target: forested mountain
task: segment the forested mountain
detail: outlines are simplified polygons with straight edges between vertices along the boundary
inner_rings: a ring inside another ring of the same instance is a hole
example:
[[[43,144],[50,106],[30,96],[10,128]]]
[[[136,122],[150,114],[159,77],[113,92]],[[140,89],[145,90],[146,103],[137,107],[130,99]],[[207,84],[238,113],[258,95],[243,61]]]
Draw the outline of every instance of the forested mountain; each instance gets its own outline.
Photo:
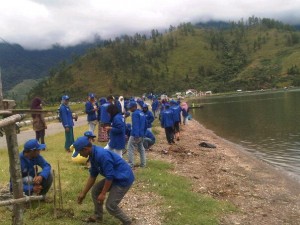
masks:
[[[49,79],[41,82],[30,94],[29,98],[38,94],[50,102],[57,102],[62,94],[68,94],[74,99],[84,98],[88,92],[94,92],[98,96],[112,94],[132,95],[147,92],[171,92],[184,90],[188,88],[193,88],[204,91],[209,90],[216,92],[232,91],[237,89],[250,90],[281,87],[293,85],[300,86],[300,33],[293,27],[271,19],[262,19],[251,16],[247,21],[232,22],[227,26],[215,27],[204,27],[200,25],[195,26],[190,23],[181,24],[177,27],[170,26],[169,30],[163,34],[153,29],[150,37],[139,34],[132,36],[125,35],[115,39],[106,41],[103,46],[89,50],[87,54],[81,57],[77,57],[71,65],[65,64],[51,71]]]
[[[45,50],[27,50],[19,45],[2,42],[0,45],[0,65],[2,72],[2,79],[4,91],[8,91],[17,84],[21,83],[24,80],[32,79],[35,80],[43,78],[49,74],[49,69],[53,67],[62,62],[65,63],[71,62],[75,58],[84,54],[88,48],[94,47],[97,45],[96,43],[92,44],[84,43],[74,46],[65,48],[58,45],[54,45],[51,49]]]

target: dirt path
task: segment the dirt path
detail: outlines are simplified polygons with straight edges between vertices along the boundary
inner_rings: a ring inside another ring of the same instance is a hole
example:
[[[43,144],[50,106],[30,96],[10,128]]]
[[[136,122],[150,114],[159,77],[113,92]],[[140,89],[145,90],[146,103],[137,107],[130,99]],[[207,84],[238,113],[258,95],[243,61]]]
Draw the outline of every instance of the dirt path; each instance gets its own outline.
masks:
[[[25,141],[31,138],[35,138],[35,133],[32,129],[32,127],[30,124],[30,129],[19,132],[21,133],[17,135],[18,140],[18,144],[21,145],[25,143]],[[47,123],[46,137],[63,131],[63,128],[61,123],[57,121],[58,122],[52,122],[48,124]],[[81,126],[87,124],[86,117],[87,116],[80,116],[77,121],[74,122],[74,126]],[[0,138],[0,151],[2,150],[6,150],[7,145],[5,136],[1,137]]]
[[[153,148],[152,152],[148,153],[149,158],[154,158],[171,162],[175,165],[175,172],[192,180],[194,185],[193,190],[199,193],[207,194],[217,199],[228,201],[232,203],[237,207],[237,211],[233,213],[225,215],[220,220],[220,224],[250,224],[257,225],[266,224],[270,225],[283,224],[300,224],[300,184],[289,177],[284,173],[256,158],[239,147],[217,136],[212,132],[206,129],[196,121],[192,120],[188,124],[182,127],[181,140],[172,146],[167,145],[163,130],[161,129],[159,136],[157,137],[158,141]],[[217,145],[216,149],[203,148],[198,145],[202,140]]]

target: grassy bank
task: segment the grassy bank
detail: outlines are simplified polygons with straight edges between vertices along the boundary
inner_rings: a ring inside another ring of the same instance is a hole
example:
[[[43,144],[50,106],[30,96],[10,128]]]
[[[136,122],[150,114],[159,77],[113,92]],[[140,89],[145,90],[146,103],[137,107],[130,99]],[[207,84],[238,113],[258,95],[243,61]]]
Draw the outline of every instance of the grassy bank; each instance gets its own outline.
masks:
[[[172,174],[173,165],[167,163],[150,159],[146,169],[139,169],[134,173],[136,174],[135,191],[140,192],[152,192],[162,198],[161,212],[162,224],[178,225],[187,224],[218,224],[218,217],[222,214],[233,210],[233,207],[227,203],[217,201],[209,197],[198,194],[191,191],[191,183],[185,178]],[[26,224],[30,222],[30,224],[82,224],[81,219],[90,215],[93,211],[93,207],[90,195],[87,196],[82,205],[78,205],[76,201],[78,194],[83,187],[88,176],[88,171],[85,167],[71,162],[70,158],[70,154],[64,151],[64,136],[62,132],[46,139],[47,147],[47,151],[41,153],[49,162],[57,173],[57,163],[60,162],[64,210],[58,212],[58,218],[53,217],[53,202],[41,202],[39,207],[39,202],[34,202],[31,207],[27,207],[25,215]],[[1,187],[5,186],[9,179],[8,160],[7,151],[0,151],[1,162],[0,167]],[[0,224],[11,224],[11,212],[5,207],[0,207]],[[105,212],[105,224],[110,225],[116,225],[120,223]],[[75,128],[75,135],[76,137],[83,133],[87,128],[87,126]],[[53,197],[53,191],[51,188],[48,198],[51,201]]]

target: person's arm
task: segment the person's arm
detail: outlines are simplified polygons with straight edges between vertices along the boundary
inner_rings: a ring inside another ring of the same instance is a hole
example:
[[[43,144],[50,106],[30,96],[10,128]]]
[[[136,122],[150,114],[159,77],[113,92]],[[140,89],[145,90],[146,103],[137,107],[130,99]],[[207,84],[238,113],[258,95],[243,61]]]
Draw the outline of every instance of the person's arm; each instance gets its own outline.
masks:
[[[149,120],[148,120],[150,124],[152,124],[154,120],[154,117],[152,112],[150,110],[149,113]]]
[[[69,127],[67,115],[66,108],[65,106],[61,106],[60,111],[60,115],[62,123],[62,125],[65,127],[63,128],[67,128]]]
[[[103,188],[97,199],[100,203],[103,203],[106,197],[106,194],[110,188],[112,184],[112,181],[114,180],[109,180],[105,179],[104,187]]]
[[[90,176],[88,179],[84,188],[80,193],[78,196],[77,200],[78,204],[81,204],[85,197],[88,192],[94,184],[96,180],[96,177],[94,177]]]
[[[43,178],[46,179],[47,179],[51,172],[51,166],[43,157],[39,155],[37,159],[37,165],[41,167],[42,169],[41,173],[37,176],[35,176],[33,180],[34,184],[40,185],[42,182]]]
[[[115,118],[113,122],[113,127],[110,128],[112,129],[110,129],[112,133],[117,134],[122,133],[125,125],[123,121],[122,122],[122,118],[118,117],[119,118]]]

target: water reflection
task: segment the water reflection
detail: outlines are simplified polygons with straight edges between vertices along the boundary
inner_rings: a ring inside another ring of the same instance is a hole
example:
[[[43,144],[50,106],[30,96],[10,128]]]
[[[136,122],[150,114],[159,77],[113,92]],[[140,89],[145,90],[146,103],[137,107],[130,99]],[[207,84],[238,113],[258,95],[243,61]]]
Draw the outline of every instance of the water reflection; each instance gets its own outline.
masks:
[[[193,117],[199,121],[208,128],[215,131],[216,134],[241,145],[262,159],[274,165],[296,174],[300,177],[300,105],[299,101],[300,97],[300,90],[296,91],[292,91],[239,96],[219,97],[211,97],[202,99],[193,103],[205,105],[203,109],[195,109],[191,110]]]

